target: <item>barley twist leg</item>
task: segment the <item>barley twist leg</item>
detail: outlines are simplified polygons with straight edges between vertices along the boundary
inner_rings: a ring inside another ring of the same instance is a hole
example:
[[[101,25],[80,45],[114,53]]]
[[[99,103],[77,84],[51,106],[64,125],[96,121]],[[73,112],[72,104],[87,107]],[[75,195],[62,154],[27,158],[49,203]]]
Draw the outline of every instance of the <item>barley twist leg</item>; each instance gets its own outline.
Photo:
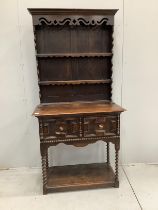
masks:
[[[43,147],[45,148],[41,148],[42,163],[42,169],[43,183],[43,194],[47,194],[47,169],[48,163],[47,159],[48,155],[47,152],[47,148]]]
[[[110,143],[108,142],[106,143],[107,157],[107,164],[110,165]]]
[[[119,149],[120,145],[119,142],[116,142],[115,145],[115,187],[118,188],[119,186],[119,176],[118,167],[119,153]]]

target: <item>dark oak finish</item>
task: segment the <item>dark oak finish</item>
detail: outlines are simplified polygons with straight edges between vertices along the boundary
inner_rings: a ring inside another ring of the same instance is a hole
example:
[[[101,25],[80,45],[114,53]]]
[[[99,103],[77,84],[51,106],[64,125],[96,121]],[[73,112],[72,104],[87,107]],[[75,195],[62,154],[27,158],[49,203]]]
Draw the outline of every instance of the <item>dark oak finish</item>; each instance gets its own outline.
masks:
[[[38,79],[40,100],[41,103],[36,108],[33,115],[37,117],[39,121],[40,147],[42,160],[43,186],[43,194],[50,192],[107,187],[119,187],[118,170],[118,154],[120,147],[120,113],[126,110],[112,102],[112,57],[114,16],[117,10],[81,9],[28,9],[33,18],[34,33],[36,54]],[[82,147],[100,140],[106,142],[106,163],[98,163],[50,167],[48,160],[48,148],[61,143],[78,147]],[[110,142],[115,146],[115,167],[114,172],[110,164]]]

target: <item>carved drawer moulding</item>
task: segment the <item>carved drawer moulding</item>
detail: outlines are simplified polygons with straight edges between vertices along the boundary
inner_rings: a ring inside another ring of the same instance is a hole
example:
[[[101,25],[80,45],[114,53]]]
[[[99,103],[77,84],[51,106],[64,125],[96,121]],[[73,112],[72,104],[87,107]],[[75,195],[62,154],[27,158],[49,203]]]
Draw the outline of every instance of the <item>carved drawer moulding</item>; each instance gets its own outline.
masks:
[[[41,119],[39,120],[40,126],[40,134],[41,138],[47,140],[51,138],[52,139],[59,139],[66,138],[66,139],[90,137],[96,137],[115,136],[119,135],[119,133],[120,127],[119,129],[120,122],[119,124],[120,119],[119,115],[103,115],[99,116],[95,116],[75,117],[71,117],[62,118],[64,117],[58,118],[47,118]]]

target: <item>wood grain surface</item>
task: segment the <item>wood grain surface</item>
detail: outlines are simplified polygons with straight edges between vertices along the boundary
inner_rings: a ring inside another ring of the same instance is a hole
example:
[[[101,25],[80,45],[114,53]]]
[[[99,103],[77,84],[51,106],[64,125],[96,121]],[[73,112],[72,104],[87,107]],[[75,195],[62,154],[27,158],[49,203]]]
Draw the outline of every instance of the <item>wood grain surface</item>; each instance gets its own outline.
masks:
[[[61,103],[43,104],[38,105],[33,113],[33,115],[38,117],[43,116],[49,116],[66,115],[76,114],[101,113],[120,113],[126,110],[114,103],[107,103],[103,102],[89,103],[74,102],[72,103]]]

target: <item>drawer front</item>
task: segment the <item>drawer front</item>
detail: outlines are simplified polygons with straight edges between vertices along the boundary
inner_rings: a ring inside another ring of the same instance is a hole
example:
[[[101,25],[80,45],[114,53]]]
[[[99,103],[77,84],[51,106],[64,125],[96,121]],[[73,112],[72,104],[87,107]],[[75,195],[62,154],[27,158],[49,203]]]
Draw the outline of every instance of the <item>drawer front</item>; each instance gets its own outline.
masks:
[[[117,135],[119,131],[119,127],[118,122],[119,124],[118,117],[119,116],[108,115],[107,116],[93,117],[85,117],[84,120],[84,137],[93,137],[102,136],[113,135]]]
[[[75,138],[80,136],[80,119],[78,118],[70,118],[62,119],[64,118],[59,118],[57,119],[51,119],[43,120],[42,125],[42,133],[44,138],[48,137],[55,138]]]

